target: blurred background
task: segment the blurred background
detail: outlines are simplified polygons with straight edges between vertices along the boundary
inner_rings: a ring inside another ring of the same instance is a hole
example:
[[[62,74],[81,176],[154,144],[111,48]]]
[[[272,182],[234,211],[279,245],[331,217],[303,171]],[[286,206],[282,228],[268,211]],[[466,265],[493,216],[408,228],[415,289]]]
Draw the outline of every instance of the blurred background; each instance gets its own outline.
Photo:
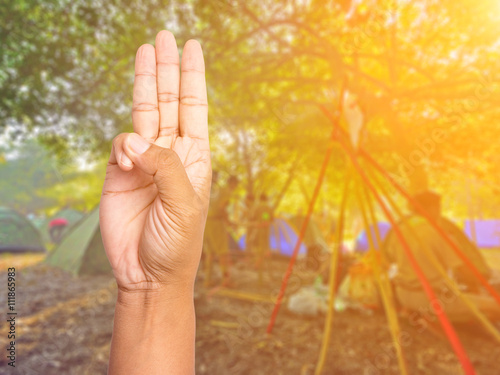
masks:
[[[112,138],[120,133],[132,131],[131,112],[135,52],[142,43],[154,43],[156,32],[166,28],[175,34],[180,49],[188,39],[197,39],[204,49],[208,89],[210,139],[216,188],[230,189],[219,208],[227,220],[222,227],[212,226],[216,243],[222,238],[224,251],[207,251],[200,268],[196,299],[198,320],[197,373],[205,374],[317,374],[325,319],[328,271],[332,253],[345,253],[342,275],[368,251],[363,208],[355,199],[348,199],[341,210],[345,182],[353,172],[350,154],[337,141],[345,136],[353,153],[364,150],[410,195],[432,190],[440,195],[443,214],[465,233],[493,270],[500,268],[500,156],[498,148],[500,133],[500,2],[491,0],[342,0],[336,1],[288,0],[92,1],[88,0],[0,1],[0,262],[3,271],[15,265],[19,274],[19,374],[93,374],[106,373],[115,291],[100,241],[97,210]],[[322,372],[330,374],[398,374],[403,372],[383,307],[373,308],[365,301],[349,303],[348,298],[335,300],[336,314]],[[445,336],[403,321],[402,330],[409,333],[411,341],[406,347],[409,374],[458,374],[462,371]],[[499,342],[465,327],[459,334],[479,374],[494,374]],[[307,212],[314,200],[314,209],[285,298],[271,337],[264,333]],[[385,178],[379,178],[382,199],[398,219],[409,213],[407,199]],[[288,301],[293,293],[306,296],[297,313]],[[378,205],[371,220],[390,226]],[[314,291],[313,312],[309,308],[305,287]],[[373,166],[361,160],[360,168],[373,177]],[[322,163],[330,152],[322,183],[318,184]],[[0,359],[0,373],[9,373],[4,359]],[[265,240],[261,253],[258,240],[248,240],[252,235]],[[312,268],[304,259],[319,263]]]

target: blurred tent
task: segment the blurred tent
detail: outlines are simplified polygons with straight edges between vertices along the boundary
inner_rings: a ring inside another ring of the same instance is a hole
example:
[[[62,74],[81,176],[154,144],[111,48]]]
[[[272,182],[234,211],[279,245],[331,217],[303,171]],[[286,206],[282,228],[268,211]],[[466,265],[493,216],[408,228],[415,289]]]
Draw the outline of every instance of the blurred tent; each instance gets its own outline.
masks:
[[[307,226],[305,234],[303,240],[303,242],[309,250],[313,248],[319,249],[324,252],[328,252],[329,248],[326,240],[316,221],[312,217]],[[302,226],[305,217],[300,215],[296,215],[291,221],[298,232]]]
[[[84,217],[85,215],[81,212],[77,210],[69,208],[64,208],[51,217],[51,220],[57,218],[63,218],[67,220],[69,224],[70,227],[74,225]]]
[[[297,233],[292,225],[286,220],[282,218],[275,218],[271,224],[269,242],[271,252],[274,254],[290,257],[292,256],[294,248],[298,239]],[[246,250],[246,234],[239,239],[238,243],[241,250]],[[308,253],[306,247],[303,242],[300,246],[298,254],[300,256],[304,256]]]
[[[366,230],[363,230],[358,236],[355,243],[354,250],[356,252],[367,252],[369,249],[369,242]],[[380,222],[376,224],[381,237],[381,241],[383,242],[387,234],[391,228],[391,224],[384,222]],[[370,226],[370,231],[375,243],[376,250],[380,249],[382,244],[379,244],[377,238],[375,224]]]
[[[105,253],[99,226],[99,209],[95,208],[91,213],[81,220],[70,230],[57,247],[46,260],[48,264],[65,270],[76,275],[111,273],[111,268]]]
[[[460,249],[474,266],[485,278],[489,278],[491,274],[491,270],[479,249],[470,238],[463,230],[452,221],[442,216],[439,221],[439,226]],[[488,224],[486,233],[483,233],[483,244],[487,243],[493,245],[493,242],[490,237],[494,235],[490,232],[495,228]],[[391,239],[387,236],[392,236],[395,231],[389,231],[389,233],[385,235],[386,239],[384,243]],[[412,216],[408,216],[404,220],[400,222],[400,225],[410,218]],[[500,232],[496,234],[497,238],[497,243]],[[489,246],[490,247],[500,247],[500,245]],[[498,224],[498,229],[500,229],[500,221]]]
[[[452,221],[443,217],[442,217],[440,221],[441,228],[452,238],[471,262],[485,278],[489,278],[491,275],[491,270],[483,255],[478,248],[483,246],[477,246],[466,233]],[[488,231],[484,231],[487,233],[482,233],[483,238],[482,243],[486,243],[489,242],[490,246],[484,246],[485,247],[500,247],[500,231],[496,232],[496,241],[497,245],[490,241],[486,241],[489,235],[494,236],[495,234],[490,232],[492,226],[488,224]],[[497,228],[500,229],[500,221],[497,221],[498,224]],[[485,226],[481,226],[482,230]],[[477,226],[476,228],[476,235],[477,233]]]
[[[40,232],[44,230],[44,229],[47,225],[47,218],[45,217],[35,217],[30,219],[31,223],[35,226],[36,229],[40,231]]]
[[[232,251],[238,251],[242,250],[238,242],[235,238],[231,233],[228,233],[228,242],[229,250]]]
[[[40,233],[38,231],[29,220],[13,210],[4,207],[0,207],[0,253],[9,252],[15,253],[32,252],[45,252],[45,248],[42,241]]]
[[[48,233],[49,229],[49,224],[52,220],[57,219],[66,219],[68,223],[66,227],[63,232],[63,236],[69,232],[81,219],[85,217],[83,213],[77,210],[69,208],[64,208],[55,214],[46,221],[45,225],[45,229]]]
[[[30,220],[31,222],[38,231],[40,235],[42,242],[46,245],[50,243],[51,243],[50,235],[49,232],[48,228],[49,219],[45,217],[39,217],[31,219]]]
[[[476,241],[476,245],[480,248],[500,248],[500,220],[494,219],[489,220],[467,220],[465,223],[465,232],[470,239]]]

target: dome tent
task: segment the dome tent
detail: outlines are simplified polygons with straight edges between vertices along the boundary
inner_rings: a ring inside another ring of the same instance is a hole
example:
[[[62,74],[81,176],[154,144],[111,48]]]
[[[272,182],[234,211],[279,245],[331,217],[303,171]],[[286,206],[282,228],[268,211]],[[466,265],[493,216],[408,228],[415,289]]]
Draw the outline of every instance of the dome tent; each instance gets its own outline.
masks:
[[[9,252],[15,253],[32,252],[45,252],[45,248],[42,241],[40,234],[30,221],[15,211],[4,207],[0,207],[0,253]]]
[[[77,210],[69,208],[65,208],[60,210],[55,214],[50,217],[50,218],[46,220],[45,226],[45,230],[47,234],[47,238],[51,238],[48,236],[49,232],[49,225],[52,220],[57,219],[63,219],[67,220],[67,225],[62,232],[62,236],[64,236],[70,232],[72,228],[80,222],[85,216],[85,214]]]
[[[304,235],[303,242],[308,249],[314,247],[320,248],[322,252],[330,252],[329,247],[326,240],[317,223],[315,219],[311,217],[308,224]],[[293,223],[298,232],[302,226],[306,216],[297,215],[292,218],[291,222]]]
[[[81,212],[77,210],[69,208],[64,208],[52,216],[51,219],[62,218],[66,219],[68,222],[68,226],[71,227],[78,223],[85,215]]]
[[[77,223],[67,234],[46,260],[48,264],[65,270],[71,273],[79,275],[84,274],[99,274],[111,272],[111,267],[106,256],[102,240],[99,224],[99,209],[95,208],[92,212]]]
[[[481,248],[488,249],[500,248],[500,220],[496,219],[491,219],[489,220],[467,220],[465,223],[465,232],[468,237],[472,240],[476,240],[477,246]]]
[[[292,225],[287,220],[280,218],[275,218],[270,226],[269,246],[271,253],[288,257],[292,256],[294,248],[298,239],[298,235]],[[246,251],[246,235],[243,235],[238,242],[241,249]],[[306,247],[303,242],[300,246],[298,256],[305,256],[307,252]]]
[[[357,236],[355,244],[354,251],[363,253],[368,252],[369,248],[369,242],[367,232],[368,231],[364,230]],[[378,231],[381,237],[381,241],[383,242],[386,236],[391,228],[391,224],[384,222],[377,223]],[[378,250],[382,244],[378,244],[378,240],[376,234],[375,226],[371,224],[370,229],[371,235],[377,248],[375,249]]]

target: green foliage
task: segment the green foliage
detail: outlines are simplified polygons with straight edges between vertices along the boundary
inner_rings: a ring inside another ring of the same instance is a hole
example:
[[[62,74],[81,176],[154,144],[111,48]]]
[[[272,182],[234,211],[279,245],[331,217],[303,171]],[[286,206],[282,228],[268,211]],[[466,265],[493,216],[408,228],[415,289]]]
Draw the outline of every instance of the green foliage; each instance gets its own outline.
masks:
[[[7,206],[24,213],[35,212],[43,212],[50,214],[65,206],[69,206],[83,211],[93,209],[99,202],[104,172],[103,163],[98,164],[88,171],[79,171],[76,162],[63,164],[43,146],[33,139],[20,144],[12,145],[2,150],[4,157],[4,161],[0,163],[0,195],[2,199],[1,206]]]
[[[75,147],[79,149],[103,151],[114,134],[125,129],[130,129],[130,112],[134,59],[137,47],[146,42],[153,42],[157,31],[175,20],[175,8],[168,2],[151,0],[145,1],[123,0],[106,1],[78,0],[22,1],[1,1],[0,12],[0,60],[2,64],[0,71],[0,130],[10,125],[20,137],[27,132],[37,129],[43,141],[62,154]]]
[[[452,188],[465,169],[485,185],[476,191],[497,200],[499,158],[496,149],[499,90],[498,24],[500,20],[500,6],[494,0],[426,1],[356,1],[231,0],[151,1],[115,0],[107,2],[58,0],[38,2],[22,1],[2,1],[0,8],[0,60],[0,128],[9,127],[11,134],[33,132],[68,164],[86,150],[92,159],[100,160],[114,134],[131,128],[129,119],[135,50],[144,42],[153,42],[157,30],[168,28],[174,32],[180,46],[190,37],[199,38],[205,52],[210,108],[210,126],[214,168],[242,177],[242,190],[258,193],[267,190],[274,199],[293,173],[295,177],[281,207],[291,212],[302,206],[304,196],[311,193],[323,155],[329,144],[331,126],[317,108],[321,103],[334,112],[342,83],[357,97],[366,119],[362,134],[362,145],[394,175],[411,180],[428,173],[431,185],[454,194],[448,198],[450,208],[462,193]],[[61,204],[77,191],[76,202],[97,202],[98,174],[68,175],[52,189],[42,188],[44,199]],[[348,164],[342,151],[337,148],[328,171],[327,184],[320,197],[322,207],[335,207]],[[21,189],[15,196],[22,202],[28,202],[27,192]],[[445,135],[438,143],[432,138],[436,129]],[[454,211],[463,214],[463,207]]]
[[[38,189],[51,186],[58,181],[58,176],[57,165],[54,158],[50,156],[46,149],[41,146],[35,141],[31,140],[22,145],[15,148],[1,150],[4,155],[4,162],[0,164],[0,197],[3,199],[1,205],[13,208],[21,212],[37,211],[52,203],[52,200],[38,195]]]
[[[50,213],[55,213],[58,208],[67,206],[82,211],[87,212],[93,209],[99,204],[104,174],[104,167],[100,165],[91,171],[75,172],[62,176],[61,180],[47,188],[38,190],[37,194],[47,200],[54,202],[49,209]]]

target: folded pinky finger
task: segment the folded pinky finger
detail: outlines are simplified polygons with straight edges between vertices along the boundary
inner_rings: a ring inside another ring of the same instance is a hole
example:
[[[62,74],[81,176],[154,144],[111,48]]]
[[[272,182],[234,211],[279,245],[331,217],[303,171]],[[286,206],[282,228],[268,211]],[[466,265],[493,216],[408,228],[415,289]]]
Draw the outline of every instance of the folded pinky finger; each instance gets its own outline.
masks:
[[[124,144],[130,133],[123,133],[116,136],[113,140],[113,144],[111,153],[109,161],[111,165],[116,165],[124,171],[129,171],[133,169],[134,165],[130,159],[124,152]]]

